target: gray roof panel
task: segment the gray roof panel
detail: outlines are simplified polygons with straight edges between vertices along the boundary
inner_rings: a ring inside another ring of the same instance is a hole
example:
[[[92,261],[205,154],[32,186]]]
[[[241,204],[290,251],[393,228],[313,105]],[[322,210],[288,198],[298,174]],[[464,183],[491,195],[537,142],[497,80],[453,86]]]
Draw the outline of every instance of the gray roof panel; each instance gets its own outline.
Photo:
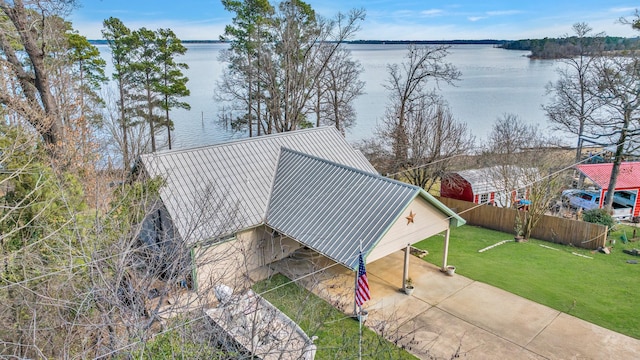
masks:
[[[528,174],[536,170],[532,168],[523,168],[516,166],[509,165],[507,166],[496,166],[477,169],[464,170],[457,173],[471,185],[474,194],[482,194],[486,193],[504,191],[504,189],[512,189],[524,187],[527,182]]]
[[[422,192],[420,188],[309,155],[287,149],[282,149],[268,210],[266,222],[269,226],[286,235],[295,239],[330,258],[352,269],[357,268],[358,254],[361,246],[364,254],[368,253],[384,235],[389,227],[416,196]]]
[[[161,151],[141,156],[141,161],[150,177],[161,176],[166,180],[166,185],[161,190],[161,197],[182,238],[191,243],[225,235],[231,232],[252,227],[263,223],[265,216],[281,147],[289,148],[355,168],[365,172],[376,173],[376,171],[361,153],[351,147],[340,133],[334,127],[322,127],[245,139],[216,145],[189,149]]]

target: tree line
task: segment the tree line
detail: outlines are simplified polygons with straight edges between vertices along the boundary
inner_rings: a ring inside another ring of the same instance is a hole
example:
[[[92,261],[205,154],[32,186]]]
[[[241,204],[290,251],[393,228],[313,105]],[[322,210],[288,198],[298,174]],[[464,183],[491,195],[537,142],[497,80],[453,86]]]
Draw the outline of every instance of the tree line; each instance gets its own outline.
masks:
[[[530,57],[536,59],[561,59],[584,55],[583,49],[576,45],[578,41],[584,46],[592,49],[597,46],[598,51],[616,52],[637,49],[639,40],[638,38],[629,38],[605,36],[601,34],[600,36],[580,37],[574,35],[558,38],[527,39],[505,42],[498,47],[509,50],[514,50],[531,51]]]

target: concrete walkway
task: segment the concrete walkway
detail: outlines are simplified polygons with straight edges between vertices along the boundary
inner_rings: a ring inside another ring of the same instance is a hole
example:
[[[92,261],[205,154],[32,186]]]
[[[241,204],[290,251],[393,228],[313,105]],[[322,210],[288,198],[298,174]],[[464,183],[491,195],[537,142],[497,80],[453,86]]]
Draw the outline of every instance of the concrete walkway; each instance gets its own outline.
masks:
[[[404,256],[403,252],[397,252],[367,265],[367,270],[372,298],[366,305],[369,315],[365,325],[402,345],[419,358],[449,359],[455,354],[474,359],[640,359],[640,340],[608,330],[491,286],[457,275],[451,277],[441,273],[437,267],[413,256],[410,257],[410,275],[414,281],[415,291],[410,297],[401,291]],[[325,271],[303,279],[300,283],[349,315],[353,310],[354,273],[339,265],[333,266],[331,261],[321,256],[302,255],[281,261],[277,266],[277,270],[292,278],[296,278],[313,270],[331,266]]]

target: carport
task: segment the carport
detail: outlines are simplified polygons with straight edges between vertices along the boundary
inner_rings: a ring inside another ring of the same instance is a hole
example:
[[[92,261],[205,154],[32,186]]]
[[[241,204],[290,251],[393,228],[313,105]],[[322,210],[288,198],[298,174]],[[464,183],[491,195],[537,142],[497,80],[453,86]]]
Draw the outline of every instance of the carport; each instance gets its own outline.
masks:
[[[373,262],[397,251],[404,250],[404,267],[402,283],[403,288],[409,275],[410,245],[433,235],[444,232],[443,270],[447,264],[449,241],[449,230],[451,226],[460,226],[466,222],[454,212],[421,188],[374,174],[351,168],[288,149],[282,149],[265,223],[273,229],[353,271],[358,268],[358,256],[361,252],[367,263]]]

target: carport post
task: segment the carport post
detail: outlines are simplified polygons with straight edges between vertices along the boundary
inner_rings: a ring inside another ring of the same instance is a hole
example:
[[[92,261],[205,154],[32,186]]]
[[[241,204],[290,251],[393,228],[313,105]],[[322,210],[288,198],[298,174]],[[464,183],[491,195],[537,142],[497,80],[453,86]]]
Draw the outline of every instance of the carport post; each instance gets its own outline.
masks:
[[[445,232],[445,240],[443,252],[443,261],[442,270],[445,271],[447,267],[448,252],[449,244],[450,232],[450,228],[447,228]]]
[[[404,258],[403,280],[402,287],[404,290],[406,287],[406,282],[408,278],[409,270],[409,264],[410,248],[411,244],[407,244],[407,246],[404,251],[405,251]]]

